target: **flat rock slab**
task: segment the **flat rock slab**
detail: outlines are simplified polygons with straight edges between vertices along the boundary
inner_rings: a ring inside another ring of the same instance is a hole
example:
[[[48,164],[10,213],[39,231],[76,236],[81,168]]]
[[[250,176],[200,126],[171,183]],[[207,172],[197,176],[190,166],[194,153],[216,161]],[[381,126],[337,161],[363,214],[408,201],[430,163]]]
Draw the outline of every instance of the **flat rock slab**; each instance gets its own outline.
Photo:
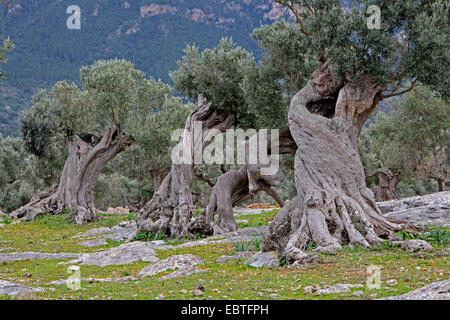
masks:
[[[129,276],[131,277],[111,278],[81,278],[80,281],[85,282],[93,283],[104,282],[120,282],[135,281],[139,280],[139,278],[133,277]],[[64,285],[67,283],[67,279],[61,279],[50,282],[46,285]]]
[[[392,244],[400,247],[400,248],[409,252],[414,252],[422,250],[425,251],[431,251],[433,248],[429,243],[423,240],[415,239],[414,240],[410,240],[404,241],[401,240],[397,241],[393,241],[391,242]]]
[[[246,251],[242,251],[230,256],[226,256],[226,255],[220,257],[215,261],[218,263],[224,263],[228,261],[236,261],[244,259],[247,259],[254,255],[254,252]]]
[[[426,195],[411,197],[395,200],[386,201],[377,203],[381,211],[386,217],[395,219],[414,226],[422,228],[426,225],[439,225],[447,227],[450,227],[450,191],[445,191]]]
[[[175,255],[150,265],[141,270],[137,276],[142,277],[152,276],[161,272],[169,270],[175,270],[172,274],[166,275],[160,279],[167,279],[191,274],[199,272],[202,272],[202,270],[198,270],[193,266],[204,264],[206,263],[202,258],[192,254],[185,254],[181,255]]]
[[[88,247],[92,247],[99,246],[107,244],[107,239],[114,241],[128,241],[132,240],[135,236],[137,232],[137,228],[136,224],[133,220],[132,222],[122,222],[115,226],[110,228],[106,227],[92,229],[87,231],[83,233],[80,233],[71,238],[80,239],[92,237],[97,237],[96,239],[92,239],[83,241],[78,244]]]
[[[259,252],[255,254],[246,261],[245,263],[250,265],[251,266],[259,268],[274,268],[279,266],[279,264],[278,255],[276,251],[270,251],[268,252]]]
[[[234,209],[234,216],[238,216],[237,217],[244,215],[255,215],[260,214],[265,212],[269,212],[274,210],[276,209],[258,209],[244,208],[240,208],[238,209]]]
[[[365,287],[361,284],[347,284],[343,283],[345,284],[336,284],[332,286],[328,286],[328,285],[322,287],[318,285],[316,285],[308,286],[304,288],[304,292],[307,294],[317,295],[326,294],[337,294],[344,293],[349,291],[353,288],[360,288]]]
[[[0,295],[15,295],[24,293],[35,292],[41,292],[45,290],[42,288],[34,288],[20,284],[14,283],[9,281],[3,280],[0,279]]]
[[[442,281],[434,282],[423,287],[402,295],[396,296],[380,299],[381,300],[450,300],[450,278]]]
[[[152,247],[152,245],[147,242],[138,241],[134,242],[126,243],[114,248],[107,250],[93,253],[81,254],[77,259],[62,263],[63,264],[70,264],[93,265],[104,267],[104,266],[117,265],[123,265],[138,261],[150,262],[153,263],[160,260],[156,257],[156,253]]]
[[[27,259],[32,260],[62,260],[76,258],[80,255],[79,254],[73,253],[50,253],[30,252],[14,252],[10,253],[0,253],[0,262],[8,261],[27,260]]]

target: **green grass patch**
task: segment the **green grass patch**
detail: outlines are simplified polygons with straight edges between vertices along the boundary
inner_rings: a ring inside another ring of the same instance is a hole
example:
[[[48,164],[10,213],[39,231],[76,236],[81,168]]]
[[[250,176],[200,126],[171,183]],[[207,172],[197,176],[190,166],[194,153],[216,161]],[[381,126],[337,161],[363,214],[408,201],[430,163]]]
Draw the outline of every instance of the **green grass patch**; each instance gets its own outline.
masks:
[[[265,211],[259,214],[255,214],[243,215],[235,218],[238,220],[247,220],[249,224],[238,223],[237,226],[238,229],[242,228],[251,227],[265,226],[269,224],[277,213],[278,213],[280,209],[276,209],[269,211]]]
[[[160,281],[161,274],[135,281],[119,283],[94,283],[82,282],[80,291],[72,291],[65,285],[46,285],[51,281],[68,278],[71,274],[67,271],[68,265],[61,265],[56,260],[25,260],[0,263],[1,278],[7,280],[35,287],[39,286],[48,289],[43,292],[35,293],[29,297],[36,299],[75,299],[79,300],[98,299],[156,299],[162,293],[165,299],[248,299],[253,300],[278,298],[276,299],[368,299],[385,297],[405,293],[435,281],[450,278],[450,265],[447,250],[448,245],[439,244],[430,252],[409,253],[386,244],[377,245],[370,251],[358,246],[351,248],[345,247],[333,255],[320,255],[326,262],[303,267],[283,267],[271,269],[254,268],[237,261],[231,261],[221,264],[214,262],[223,255],[230,255],[241,250],[236,247],[236,243],[212,243],[204,246],[156,251],[161,260],[176,254],[194,254],[203,258],[207,263],[197,267],[205,271],[190,276]],[[0,247],[12,247],[17,251],[62,252],[91,252],[117,245],[121,242],[111,242],[105,246],[89,248],[78,245],[80,239],[71,239],[72,236],[90,229],[107,226],[108,215],[104,215],[105,219],[83,226],[74,225],[63,216],[49,216],[40,217],[31,223],[9,224],[2,227],[0,234]],[[136,262],[128,265],[103,267],[93,266],[81,266],[81,276],[91,278],[105,278],[135,276],[149,263]],[[363,284],[364,288],[356,288],[347,293],[323,295],[305,294],[304,287],[312,285],[332,285],[337,283]],[[367,268],[374,265],[381,267],[381,289],[369,289],[365,286],[368,275]],[[257,239],[240,244],[246,251],[253,246],[253,250],[258,250],[262,239]],[[205,287],[204,297],[195,297],[192,293],[200,279]],[[247,215],[247,221],[254,217],[254,222],[273,217],[274,213],[266,212],[259,215]],[[396,279],[398,284],[394,287],[386,286],[386,280]],[[0,299],[16,299],[21,297],[0,296]],[[362,295],[357,297],[351,294],[356,291],[362,291]],[[429,234],[441,242],[444,237]],[[312,250],[316,244],[310,243],[307,250]],[[116,221],[128,219],[125,215]],[[193,239],[182,239],[183,243]]]

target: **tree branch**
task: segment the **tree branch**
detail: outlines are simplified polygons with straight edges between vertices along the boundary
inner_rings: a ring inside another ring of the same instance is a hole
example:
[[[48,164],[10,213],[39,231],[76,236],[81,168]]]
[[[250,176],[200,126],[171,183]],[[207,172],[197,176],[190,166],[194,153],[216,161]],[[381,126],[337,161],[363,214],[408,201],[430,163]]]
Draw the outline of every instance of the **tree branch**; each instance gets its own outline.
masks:
[[[381,98],[382,100],[385,99],[392,97],[401,95],[410,91],[416,87],[416,85],[417,79],[415,79],[409,88],[408,88],[404,90],[399,92],[395,92],[391,94],[383,95],[382,93]]]

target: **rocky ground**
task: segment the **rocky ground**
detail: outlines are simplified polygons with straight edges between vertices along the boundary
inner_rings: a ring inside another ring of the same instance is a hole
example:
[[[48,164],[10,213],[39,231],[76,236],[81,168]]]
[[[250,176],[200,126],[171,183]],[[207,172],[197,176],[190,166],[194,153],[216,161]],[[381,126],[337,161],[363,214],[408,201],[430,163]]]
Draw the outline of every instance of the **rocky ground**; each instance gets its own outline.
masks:
[[[0,224],[0,299],[191,299],[204,298],[219,299],[450,299],[450,286],[449,249],[448,244],[433,242],[427,248],[417,239],[417,249],[409,252],[388,244],[367,251],[360,248],[346,248],[334,255],[320,255],[320,261],[307,266],[284,266],[275,252],[259,252],[263,233],[276,212],[271,209],[236,209],[235,215],[238,220],[238,230],[224,235],[192,240],[174,240],[132,241],[136,236],[136,225],[130,216],[104,214],[105,219],[88,226],[76,226],[68,223],[60,216],[41,217],[32,223]],[[450,191],[436,194],[380,203],[381,210],[386,215],[418,227],[428,225],[444,226],[443,232],[447,232],[450,225]],[[380,287],[373,289],[367,288],[368,266],[379,266],[381,270]],[[69,266],[80,266],[80,289],[75,291],[68,288]],[[403,247],[400,240],[397,247]]]

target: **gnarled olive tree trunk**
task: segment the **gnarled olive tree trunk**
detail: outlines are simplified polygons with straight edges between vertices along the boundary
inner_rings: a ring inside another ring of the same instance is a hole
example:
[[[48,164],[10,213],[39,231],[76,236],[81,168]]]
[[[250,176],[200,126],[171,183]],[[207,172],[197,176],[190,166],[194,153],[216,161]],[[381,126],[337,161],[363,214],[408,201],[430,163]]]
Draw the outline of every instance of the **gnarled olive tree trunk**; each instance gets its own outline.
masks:
[[[325,63],[322,68],[314,72],[305,87],[295,95],[291,101],[288,120],[291,133],[298,147],[295,157],[295,180],[298,196],[280,211],[271,223],[265,237],[263,250],[277,249],[289,263],[309,258],[304,251],[309,241],[317,243],[316,251],[333,251],[345,244],[369,246],[373,243],[379,243],[384,238],[394,237],[394,231],[401,230],[403,226],[390,221],[383,217],[375,201],[373,192],[366,187],[364,170],[357,149],[357,140],[364,124],[379,101],[381,89],[365,77],[361,77],[361,83],[354,85],[343,85],[334,79],[330,65]]]
[[[24,221],[32,221],[38,214],[57,213],[61,213],[64,208],[70,210],[71,214],[77,224],[83,224],[91,221],[96,218],[96,210],[94,202],[94,190],[99,173],[110,160],[132,143],[115,128],[108,128],[102,137],[99,143],[95,145],[88,139],[84,140],[75,133],[71,139],[66,141],[66,145],[68,153],[68,157],[65,163],[58,186],[45,191],[38,195],[32,198],[28,204],[9,214],[14,218],[18,218]]]
[[[272,188],[272,186],[279,186],[285,177],[280,169],[275,175],[262,177],[260,173],[246,165],[238,170],[231,170],[219,177],[216,184],[212,190],[209,203],[205,211],[205,222],[213,228],[215,234],[220,234],[233,231],[236,231],[237,225],[234,217],[232,208],[244,202],[253,198],[259,191],[264,191],[275,199],[282,207],[284,203],[280,196]],[[214,218],[217,213],[217,219]],[[194,227],[198,228],[198,224]]]
[[[146,231],[155,235],[159,233],[166,234],[174,238],[184,237],[189,235],[188,229],[191,219],[193,211],[192,188],[195,162],[194,156],[199,153],[203,153],[204,148],[209,145],[216,135],[231,127],[235,120],[234,114],[225,114],[214,111],[209,102],[201,95],[199,95],[197,107],[191,113],[186,122],[183,135],[179,144],[178,156],[184,159],[183,163],[172,162],[170,173],[165,177],[160,187],[151,200],[140,211],[137,220],[138,231]],[[201,132],[194,132],[196,127],[195,122],[201,122],[202,125]],[[208,133],[203,138],[203,132]],[[201,135],[202,141],[197,140]]]
[[[254,134],[249,140],[245,142],[246,164],[241,168],[237,170],[231,170],[219,177],[212,191],[209,203],[205,211],[204,221],[211,226],[216,234],[224,233],[236,230],[236,221],[234,217],[232,208],[252,198],[261,191],[264,191],[278,202],[282,208],[285,205],[282,199],[272,187],[280,185],[285,177],[281,168],[280,162],[277,163],[277,170],[273,174],[267,175],[263,175],[261,169],[263,167],[258,160],[256,163],[249,163],[249,143],[258,144],[258,134]],[[284,130],[278,138],[276,152],[279,156],[280,153],[293,153],[293,141],[291,136],[289,130]],[[274,154],[272,146],[272,139],[267,139],[267,150],[268,154]],[[199,230],[207,230],[207,228],[199,228],[200,221],[194,226]],[[258,152],[258,148],[252,151]],[[217,213],[217,219],[214,218]]]
[[[386,168],[380,168],[366,175],[366,179],[377,176],[379,184],[374,188],[374,190],[376,201],[386,201],[396,199],[398,198],[397,186],[400,180],[400,177],[392,172]]]

